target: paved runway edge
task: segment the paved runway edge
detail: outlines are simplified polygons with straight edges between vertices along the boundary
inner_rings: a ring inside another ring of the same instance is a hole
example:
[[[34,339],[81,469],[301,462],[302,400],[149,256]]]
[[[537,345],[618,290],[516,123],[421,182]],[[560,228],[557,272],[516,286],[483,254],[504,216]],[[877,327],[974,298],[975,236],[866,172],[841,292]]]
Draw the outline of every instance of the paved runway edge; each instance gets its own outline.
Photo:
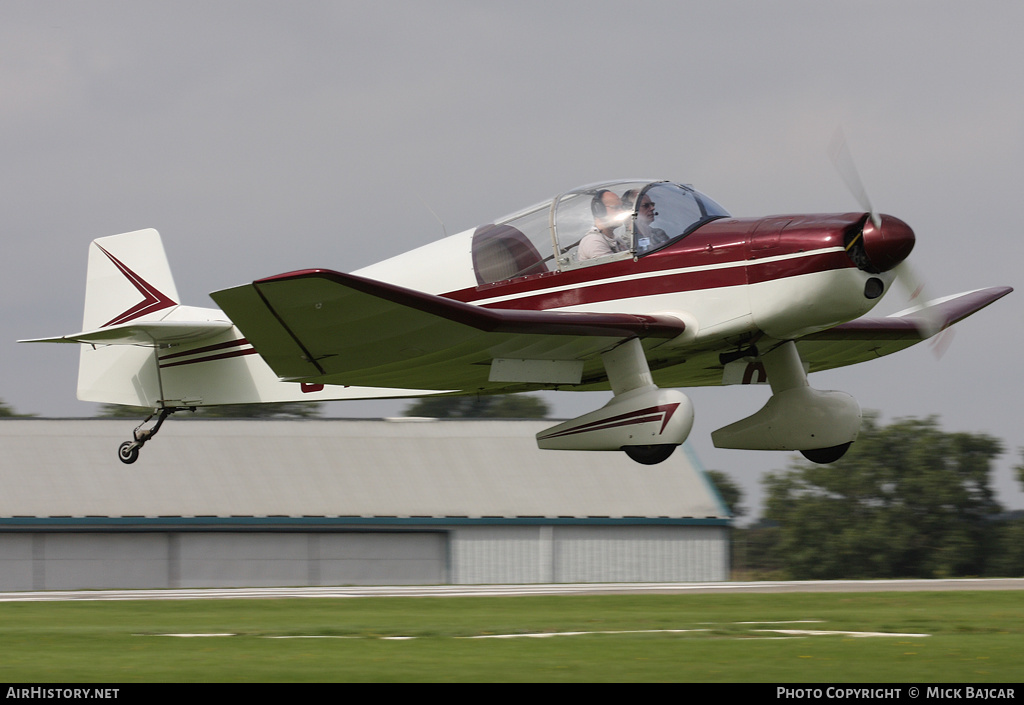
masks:
[[[239,599],[398,597],[511,596],[552,595],[764,593],[809,592],[899,592],[922,591],[1017,590],[1024,590],[1024,578],[961,578],[946,579],[721,582],[713,583],[630,583],[388,586],[209,588],[142,590],[117,590],[33,591],[0,593],[0,602],[56,601]]]

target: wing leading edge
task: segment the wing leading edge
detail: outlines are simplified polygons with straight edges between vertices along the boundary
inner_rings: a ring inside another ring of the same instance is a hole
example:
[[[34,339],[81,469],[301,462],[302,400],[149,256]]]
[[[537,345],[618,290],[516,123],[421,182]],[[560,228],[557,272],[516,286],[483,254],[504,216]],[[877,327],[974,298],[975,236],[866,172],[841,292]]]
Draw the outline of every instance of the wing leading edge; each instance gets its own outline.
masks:
[[[454,390],[496,390],[509,387],[508,381],[491,380],[493,360],[527,362],[522,381],[538,385],[561,383],[566,365],[578,367],[578,376],[603,374],[599,354],[634,336],[653,344],[677,337],[685,330],[683,322],[671,316],[488,309],[349,274],[319,269],[288,273],[210,294],[281,379],[345,385]]]

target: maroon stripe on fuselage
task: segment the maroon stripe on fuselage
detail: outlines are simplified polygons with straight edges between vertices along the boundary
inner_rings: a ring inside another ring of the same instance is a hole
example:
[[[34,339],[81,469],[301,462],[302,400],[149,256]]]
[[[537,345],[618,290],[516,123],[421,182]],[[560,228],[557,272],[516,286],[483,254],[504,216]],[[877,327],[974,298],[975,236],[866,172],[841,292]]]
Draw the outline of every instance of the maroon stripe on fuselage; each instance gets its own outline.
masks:
[[[510,300],[486,304],[484,307],[541,310],[668,293],[743,285],[747,283],[744,269],[742,265],[725,269],[674,274],[585,285],[570,289],[548,293],[542,292]]]
[[[716,253],[714,257],[701,256],[704,253],[692,253],[690,249],[669,249],[644,256],[635,262],[631,259],[615,261],[593,266],[524,277],[510,281],[452,291],[443,296],[468,303],[492,298],[519,295],[553,295],[552,288],[582,288],[602,286],[601,281],[606,280],[647,276],[640,281],[649,282],[660,272],[686,268],[697,268],[709,265],[735,265],[722,272],[731,271],[734,278],[738,271],[742,277],[742,266],[746,259],[745,249],[737,248],[732,251]],[[705,270],[696,274],[711,274]]]
[[[189,350],[160,356],[160,361],[206,353],[208,352],[246,345],[250,344],[247,339],[242,338],[236,340]]]
[[[848,268],[853,269],[855,265],[845,252],[839,251],[814,253],[806,256],[777,261],[763,262],[752,261],[747,267],[748,277],[748,283],[752,284],[765,282],[814,273]]]
[[[664,275],[621,279],[630,273],[636,275],[644,272],[629,267],[633,262],[615,263],[565,273],[575,275],[584,270],[589,278],[569,277],[553,279],[545,277],[543,282],[513,282],[506,286],[455,291],[444,296],[469,303],[476,301],[519,294],[517,298],[482,305],[487,308],[530,310],[543,310],[660,294],[728,287],[771,281],[817,272],[854,267],[842,251],[818,252],[790,259],[764,262],[753,261],[736,261],[720,268],[668,273]],[[674,256],[666,262],[665,270],[680,269],[685,265]],[[547,287],[570,287],[574,282],[579,286],[557,291],[543,291]],[[620,279],[604,283],[594,277],[600,267],[601,279]]]
[[[247,349],[212,355],[200,358],[168,363],[160,363],[160,369],[180,366],[232,358],[247,355],[256,354],[256,350],[252,347]]]

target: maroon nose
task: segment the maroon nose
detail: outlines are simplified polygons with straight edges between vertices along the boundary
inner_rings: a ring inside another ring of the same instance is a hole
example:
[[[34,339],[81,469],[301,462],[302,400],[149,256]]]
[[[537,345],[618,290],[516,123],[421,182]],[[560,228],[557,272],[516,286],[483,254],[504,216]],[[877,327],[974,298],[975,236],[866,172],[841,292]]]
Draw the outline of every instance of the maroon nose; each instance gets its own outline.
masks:
[[[913,230],[903,221],[895,217],[882,214],[879,226],[875,226],[871,218],[867,218],[863,230],[863,241],[865,253],[873,268],[880,272],[889,271],[905,260],[912,250],[915,243],[915,236]]]

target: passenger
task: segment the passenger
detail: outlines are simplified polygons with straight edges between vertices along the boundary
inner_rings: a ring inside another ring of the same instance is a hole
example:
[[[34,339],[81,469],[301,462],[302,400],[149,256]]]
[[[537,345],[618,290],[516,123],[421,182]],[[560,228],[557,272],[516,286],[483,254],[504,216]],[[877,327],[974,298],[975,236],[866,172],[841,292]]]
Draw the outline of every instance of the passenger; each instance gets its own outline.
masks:
[[[627,251],[629,247],[614,236],[614,231],[624,218],[624,210],[621,200],[614,192],[602,189],[595,194],[592,200],[591,207],[595,223],[594,227],[582,238],[577,253],[577,259],[581,261],[600,257],[619,252]]]
[[[648,195],[644,194],[640,202],[635,221],[635,228],[637,252],[643,252],[660,246],[668,242],[669,238],[665,231],[652,225],[653,219],[657,214],[654,203]]]

